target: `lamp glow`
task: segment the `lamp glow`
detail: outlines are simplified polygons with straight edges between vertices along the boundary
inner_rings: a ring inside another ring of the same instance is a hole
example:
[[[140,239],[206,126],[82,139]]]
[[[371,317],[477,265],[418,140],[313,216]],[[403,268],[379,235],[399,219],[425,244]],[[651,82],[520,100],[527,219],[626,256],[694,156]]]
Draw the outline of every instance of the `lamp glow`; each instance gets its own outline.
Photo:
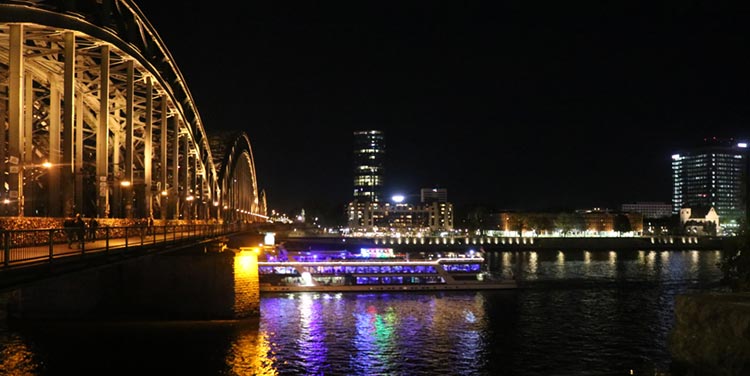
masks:
[[[397,203],[400,203],[404,201],[405,197],[404,195],[397,194],[392,196],[392,200]]]

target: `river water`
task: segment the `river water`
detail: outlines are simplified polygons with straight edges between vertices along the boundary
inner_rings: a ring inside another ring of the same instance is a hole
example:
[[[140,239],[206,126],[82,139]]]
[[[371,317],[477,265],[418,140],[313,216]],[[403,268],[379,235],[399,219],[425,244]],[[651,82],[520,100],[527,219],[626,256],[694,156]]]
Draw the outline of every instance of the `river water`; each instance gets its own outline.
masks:
[[[567,251],[559,252],[500,252],[487,254],[492,271],[514,275],[523,281],[523,288],[515,291],[367,293],[300,293],[261,296],[261,318],[235,321],[112,322],[108,323],[56,322],[12,324],[0,329],[0,375],[178,375],[586,375],[642,375],[669,374],[668,335],[674,323],[674,297],[680,293],[719,290],[721,251],[619,251],[599,252]]]

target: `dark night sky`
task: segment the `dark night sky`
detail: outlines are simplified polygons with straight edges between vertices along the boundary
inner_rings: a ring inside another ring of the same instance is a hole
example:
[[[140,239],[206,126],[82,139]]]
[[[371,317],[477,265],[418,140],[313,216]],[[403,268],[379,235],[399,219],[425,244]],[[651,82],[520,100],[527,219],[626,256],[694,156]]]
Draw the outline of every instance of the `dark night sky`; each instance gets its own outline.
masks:
[[[299,2],[141,1],[140,6],[170,50],[187,81],[207,130],[232,129],[247,131],[253,147],[259,186],[267,191],[269,208],[287,210],[327,208],[338,212],[352,198],[351,147],[353,130],[382,129],[387,137],[386,192],[418,193],[421,187],[447,187],[450,200],[460,207],[479,205],[500,209],[528,209],[601,207],[618,208],[621,203],[636,201],[670,201],[670,156],[679,146],[710,136],[748,138],[750,127],[750,33],[747,6],[683,0],[667,2],[598,1],[586,2],[456,2],[410,1]]]

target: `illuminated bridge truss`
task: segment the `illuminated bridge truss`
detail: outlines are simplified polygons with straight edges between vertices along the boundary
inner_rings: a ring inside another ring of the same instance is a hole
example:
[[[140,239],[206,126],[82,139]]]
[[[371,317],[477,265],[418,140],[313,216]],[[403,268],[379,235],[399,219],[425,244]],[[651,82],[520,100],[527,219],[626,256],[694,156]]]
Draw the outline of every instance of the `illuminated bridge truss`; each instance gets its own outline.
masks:
[[[207,134],[184,78],[157,33],[134,3],[128,0],[86,0],[78,1],[46,0],[12,1],[0,0],[0,124],[4,126],[0,136],[0,215],[61,217],[79,213],[89,216],[121,218],[204,219],[257,220],[265,215],[265,204],[258,194],[254,165],[247,136],[243,134],[226,148],[235,155],[214,157]],[[231,168],[220,171],[225,160]]]

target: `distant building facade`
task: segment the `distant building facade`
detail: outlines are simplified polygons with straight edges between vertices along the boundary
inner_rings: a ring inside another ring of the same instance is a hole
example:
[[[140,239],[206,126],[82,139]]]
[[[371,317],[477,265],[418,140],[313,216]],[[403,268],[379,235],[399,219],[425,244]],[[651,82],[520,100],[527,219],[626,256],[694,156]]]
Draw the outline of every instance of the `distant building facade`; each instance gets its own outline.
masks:
[[[409,233],[449,231],[453,230],[453,205],[447,201],[447,189],[423,189],[422,192],[428,191],[435,194],[421,195],[421,202],[416,204],[406,203],[375,202],[363,203],[353,202],[349,204],[348,209],[349,226],[352,231],[367,232],[390,232]]]
[[[706,234],[716,235],[720,228],[719,216],[713,207],[698,207],[696,208],[682,208],[679,213],[680,223],[684,228],[687,233]]]
[[[747,159],[747,144],[730,139],[722,139],[712,138],[706,140],[700,145],[686,149],[672,156],[673,194],[673,214],[681,214],[682,208],[712,207],[722,219],[723,225],[735,230],[746,214],[745,205],[745,191],[743,182],[748,168]]]
[[[536,236],[559,234],[609,235],[617,233],[630,232],[642,235],[643,229],[643,215],[639,213],[614,212],[604,209],[595,208],[595,209],[578,210],[573,213],[541,212],[505,212],[495,213],[493,222],[498,230],[507,235]]]
[[[420,200],[422,203],[435,202],[447,202],[447,189],[443,188],[422,188],[420,191]]]
[[[660,218],[672,216],[672,206],[670,203],[656,202],[636,202],[632,203],[622,204],[621,209],[624,212],[642,213],[644,218]]]

